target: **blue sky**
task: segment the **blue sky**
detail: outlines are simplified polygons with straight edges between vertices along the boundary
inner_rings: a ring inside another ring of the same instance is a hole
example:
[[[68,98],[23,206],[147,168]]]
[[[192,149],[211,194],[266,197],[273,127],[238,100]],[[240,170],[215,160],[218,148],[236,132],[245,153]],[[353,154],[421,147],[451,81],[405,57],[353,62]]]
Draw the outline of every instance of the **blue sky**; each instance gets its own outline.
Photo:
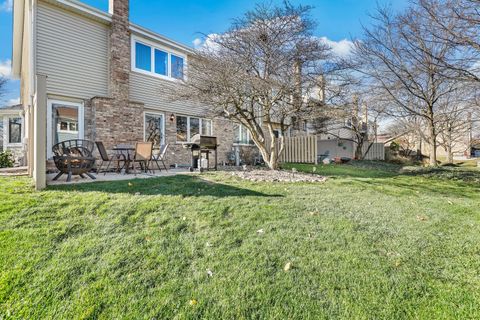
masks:
[[[253,8],[257,1],[233,0],[181,0],[173,1],[133,0],[131,4],[131,20],[135,23],[162,34],[186,45],[193,46],[193,41],[203,34],[220,33],[226,30],[234,17],[238,17],[246,11]],[[394,10],[400,10],[407,5],[407,0],[291,0],[292,4],[310,5],[315,7],[312,12],[312,17],[316,20],[318,25],[315,34],[320,37],[327,37],[334,45],[344,39],[361,36],[361,24],[368,25],[370,21],[368,14],[375,10],[377,3],[391,5]],[[11,6],[12,0],[0,0],[0,74],[8,73],[8,65],[11,58],[11,42],[12,17]],[[11,104],[19,97],[19,86],[18,81],[11,81],[6,96],[0,99],[0,105]],[[83,0],[83,2],[106,11],[108,6],[108,0]],[[281,0],[270,0],[275,3],[281,3]]]

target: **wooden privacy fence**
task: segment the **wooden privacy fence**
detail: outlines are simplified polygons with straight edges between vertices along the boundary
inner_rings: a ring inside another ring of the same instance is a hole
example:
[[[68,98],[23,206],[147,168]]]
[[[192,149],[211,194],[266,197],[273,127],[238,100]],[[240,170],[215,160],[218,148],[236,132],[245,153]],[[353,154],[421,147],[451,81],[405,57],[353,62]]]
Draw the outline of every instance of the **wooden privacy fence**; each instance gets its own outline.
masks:
[[[285,137],[285,145],[283,153],[279,157],[280,162],[289,163],[309,163],[318,164],[319,146],[324,140],[318,140],[317,136],[313,135],[307,135],[309,136]],[[362,151],[364,155],[368,151],[363,160],[385,160],[385,148],[383,143],[373,143],[370,147],[370,143],[365,143],[362,147]],[[355,146],[352,141],[353,147],[347,150],[347,152],[352,154],[343,155],[354,158]],[[337,154],[337,152],[331,152],[330,157],[342,156]],[[328,140],[327,142],[331,143],[332,141]],[[277,148],[279,147],[280,143],[278,143]]]
[[[317,157],[318,151],[317,136],[311,135],[312,136],[285,137],[285,147],[283,152],[280,156],[280,162],[293,163],[310,163],[317,164]],[[280,145],[278,143],[277,147]]]
[[[373,143],[370,148],[369,151],[368,149],[370,144],[371,143],[367,143],[362,146],[362,152],[364,155],[367,151],[369,152],[364,156],[364,160],[385,160],[385,148],[383,143]]]

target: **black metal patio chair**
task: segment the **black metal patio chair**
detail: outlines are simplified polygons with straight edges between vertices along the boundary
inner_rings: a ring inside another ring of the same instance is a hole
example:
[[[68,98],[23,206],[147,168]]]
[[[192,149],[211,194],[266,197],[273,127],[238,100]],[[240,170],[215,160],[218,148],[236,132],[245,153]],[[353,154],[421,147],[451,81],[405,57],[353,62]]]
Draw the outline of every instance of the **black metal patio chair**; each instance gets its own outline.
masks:
[[[115,161],[117,164],[116,171],[119,172],[120,170],[120,162],[124,162],[125,164],[126,158],[125,160],[125,155],[118,153],[110,155],[108,155],[107,151],[102,141],[96,141],[95,143],[99,152],[100,156],[101,162],[97,169],[97,174],[99,174],[105,162],[106,164],[107,162],[107,166],[104,172],[105,176],[109,169],[111,164]]]

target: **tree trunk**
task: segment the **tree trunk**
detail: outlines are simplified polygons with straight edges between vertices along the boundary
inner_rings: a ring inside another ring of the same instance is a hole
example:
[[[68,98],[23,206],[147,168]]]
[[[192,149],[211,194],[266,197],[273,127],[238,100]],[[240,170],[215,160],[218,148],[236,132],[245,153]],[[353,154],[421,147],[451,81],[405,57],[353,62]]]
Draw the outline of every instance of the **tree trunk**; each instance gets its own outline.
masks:
[[[358,160],[363,160],[363,151],[362,153],[363,146],[363,142],[357,142],[356,144],[355,155],[355,159]]]
[[[447,163],[452,164],[453,164],[453,149],[452,144],[453,146],[452,135],[452,129],[450,125],[448,128],[446,140],[447,146],[446,150],[447,154]]]
[[[431,119],[428,119],[428,141],[430,146],[429,157],[429,165],[432,166],[437,166],[437,160],[436,151],[437,147],[436,136],[436,132],[434,123],[433,118],[429,118]]]
[[[453,153],[451,144],[448,144],[446,149],[447,155],[447,163],[449,164],[453,164]]]
[[[261,154],[265,163],[268,167],[269,169],[274,170],[278,170],[278,157],[274,149],[272,153],[272,149],[271,146],[267,146],[266,142],[261,143],[257,141],[254,138],[254,142]]]

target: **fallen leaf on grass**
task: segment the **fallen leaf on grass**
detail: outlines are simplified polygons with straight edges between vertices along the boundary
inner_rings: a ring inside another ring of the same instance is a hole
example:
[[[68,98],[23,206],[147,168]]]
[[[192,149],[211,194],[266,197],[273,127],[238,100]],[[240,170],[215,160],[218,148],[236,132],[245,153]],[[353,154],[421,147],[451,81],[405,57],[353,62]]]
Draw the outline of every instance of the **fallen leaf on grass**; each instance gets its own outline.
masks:
[[[257,229],[257,234],[263,234],[264,232],[264,230],[263,229],[259,229],[258,231]]]
[[[422,221],[426,221],[429,219],[425,216],[423,216],[417,215],[417,220]]]
[[[198,301],[194,299],[193,299],[189,301],[189,304],[192,306],[194,306],[198,304]]]
[[[210,278],[211,277],[213,276],[213,272],[209,269],[207,269],[207,274]]]
[[[292,268],[292,266],[291,262],[288,262],[284,267],[284,271],[287,272]]]

